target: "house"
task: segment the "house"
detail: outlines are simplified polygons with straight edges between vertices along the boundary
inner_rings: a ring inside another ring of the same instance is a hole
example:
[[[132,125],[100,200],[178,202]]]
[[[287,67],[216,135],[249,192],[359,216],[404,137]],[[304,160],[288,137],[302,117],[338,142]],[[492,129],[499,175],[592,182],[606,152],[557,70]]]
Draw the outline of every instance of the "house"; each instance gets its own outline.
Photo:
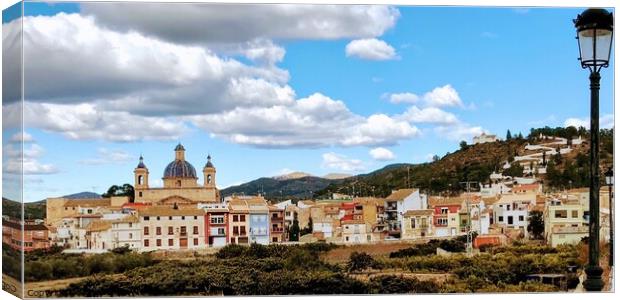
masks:
[[[454,236],[459,235],[459,211],[463,203],[464,199],[459,197],[455,198],[433,197],[429,200],[429,204],[433,210],[433,220],[434,236],[441,237]]]
[[[231,244],[249,244],[249,236],[248,232],[249,224],[249,211],[248,204],[243,200],[237,198],[233,198],[228,202],[229,208],[229,238]]]
[[[206,204],[200,205],[197,207],[204,209],[205,213],[204,219],[205,227],[205,232],[206,244],[210,247],[223,247],[228,243],[229,237],[229,209],[227,204]]]
[[[385,208],[386,222],[388,225],[388,229],[390,236],[400,238],[403,219],[403,214],[408,210],[419,210],[428,208],[427,196],[420,193],[418,189],[399,189],[392,192],[385,200]]]
[[[285,241],[284,230],[285,226],[284,219],[284,209],[279,208],[276,206],[269,206],[270,224],[270,237],[272,243],[277,243]]]
[[[409,210],[405,212],[403,220],[402,236],[401,239],[416,239],[428,237],[433,236],[433,221],[434,209],[425,209],[423,210]]]
[[[205,213],[203,209],[185,207],[184,208],[163,206],[154,206],[145,209],[139,212],[140,220],[140,225],[142,229],[142,251],[161,250],[178,250],[206,248],[205,237]]]
[[[246,200],[248,205],[249,219],[249,237],[250,243],[256,243],[266,245],[270,244],[270,231],[269,210],[267,202],[264,198],[259,196],[251,199]]]
[[[486,245],[495,246],[502,246],[507,244],[508,240],[508,239],[505,235],[501,234],[484,234],[476,236],[476,237],[473,242],[473,247],[478,249],[482,246]]]
[[[494,142],[499,140],[496,135],[488,134],[487,134],[483,132],[482,134],[478,136],[474,136],[473,141],[474,144],[478,144],[485,143]]]
[[[342,222],[342,239],[343,243],[348,244],[352,244],[369,243],[371,240],[371,236],[370,232],[367,232],[367,228],[366,223],[362,220],[346,220]]]
[[[561,244],[576,244],[584,237],[588,236],[588,216],[582,205],[578,201],[574,201],[567,200],[563,201],[555,199],[548,202],[543,214],[545,229],[545,238],[548,244],[554,247]]]
[[[520,230],[524,236],[527,236],[527,229],[529,210],[536,205],[536,194],[511,194],[509,195],[503,195],[493,206],[493,223],[505,229],[511,229]]]
[[[31,220],[27,220],[23,222],[20,220],[7,218],[3,218],[2,223],[3,234],[2,239],[3,243],[8,245],[14,249],[26,252],[39,249],[47,249],[52,245],[49,237],[49,231],[48,227],[41,223],[38,223]]]

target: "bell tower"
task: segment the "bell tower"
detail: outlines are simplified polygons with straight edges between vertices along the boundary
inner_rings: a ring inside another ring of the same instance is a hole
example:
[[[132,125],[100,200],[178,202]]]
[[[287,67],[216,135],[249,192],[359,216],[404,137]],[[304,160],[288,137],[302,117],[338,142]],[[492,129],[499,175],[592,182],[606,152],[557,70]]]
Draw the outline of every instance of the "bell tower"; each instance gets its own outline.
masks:
[[[210,188],[214,188],[216,187],[215,180],[216,169],[211,161],[211,157],[209,154],[207,158],[208,160],[203,170],[204,180],[204,187]]]
[[[149,173],[148,168],[144,165],[142,154],[139,159],[139,163],[134,170],[134,193],[135,191],[134,199],[137,200],[142,199],[143,195],[142,191],[149,188],[148,183],[148,177]]]

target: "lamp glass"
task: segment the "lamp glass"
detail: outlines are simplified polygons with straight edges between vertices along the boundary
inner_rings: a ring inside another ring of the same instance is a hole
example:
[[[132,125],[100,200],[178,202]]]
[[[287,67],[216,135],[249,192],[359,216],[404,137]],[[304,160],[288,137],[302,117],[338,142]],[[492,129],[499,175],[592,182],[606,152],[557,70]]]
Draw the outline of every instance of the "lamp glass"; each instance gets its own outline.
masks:
[[[609,60],[611,49],[613,31],[605,29],[585,29],[578,32],[578,35],[581,61],[583,65],[592,66],[598,66],[607,65]]]

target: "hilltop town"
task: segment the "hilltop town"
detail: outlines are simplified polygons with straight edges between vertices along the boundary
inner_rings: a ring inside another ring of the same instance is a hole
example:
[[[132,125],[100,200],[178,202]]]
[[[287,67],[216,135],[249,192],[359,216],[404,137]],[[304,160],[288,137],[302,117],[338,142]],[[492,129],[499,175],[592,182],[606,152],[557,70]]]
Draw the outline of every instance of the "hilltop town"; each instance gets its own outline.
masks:
[[[216,248],[231,244],[253,244],[324,242],[339,244],[362,244],[423,241],[438,238],[468,237],[468,247],[473,251],[485,245],[503,245],[511,241],[541,239],[551,246],[579,243],[588,233],[588,188],[548,189],[543,178],[549,172],[548,167],[579,150],[584,142],[581,136],[570,139],[539,134],[535,143],[525,142],[519,152],[524,153],[501,162],[501,169],[494,170],[484,182],[463,182],[463,191],[430,194],[431,190],[407,187],[392,190],[387,197],[334,193],[324,199],[269,201],[262,195],[233,195],[222,198],[216,186],[216,168],[209,155],[202,170],[203,183],[199,183],[195,167],[185,159],[185,148],[180,143],[175,147],[173,159],[163,172],[163,187],[150,187],[149,182],[150,170],[142,156],[134,170],[134,194],[97,199],[47,198],[45,220],[25,220],[25,240],[20,240],[20,223],[6,216],[3,221],[3,242],[17,249],[32,250],[60,246],[67,252],[99,253],[124,246],[137,251],[168,251]],[[602,237],[608,239],[609,216],[608,193],[601,189]],[[497,143],[497,136],[484,134],[473,139],[473,144]]]

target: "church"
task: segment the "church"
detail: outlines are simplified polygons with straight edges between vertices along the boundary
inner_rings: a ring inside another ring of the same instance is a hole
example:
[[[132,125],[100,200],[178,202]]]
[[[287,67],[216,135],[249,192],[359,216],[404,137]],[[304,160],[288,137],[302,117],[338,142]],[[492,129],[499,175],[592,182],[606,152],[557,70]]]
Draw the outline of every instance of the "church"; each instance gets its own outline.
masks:
[[[220,202],[220,195],[215,183],[216,170],[211,160],[211,155],[207,156],[207,161],[202,171],[204,180],[203,185],[199,184],[196,170],[192,164],[185,160],[185,149],[183,145],[179,143],[174,150],[175,153],[174,160],[168,164],[163,173],[163,187],[149,187],[149,171],[145,164],[142,156],[140,156],[139,163],[134,170],[134,202],[139,203],[146,203],[154,205],[175,205],[206,203],[215,203]]]

